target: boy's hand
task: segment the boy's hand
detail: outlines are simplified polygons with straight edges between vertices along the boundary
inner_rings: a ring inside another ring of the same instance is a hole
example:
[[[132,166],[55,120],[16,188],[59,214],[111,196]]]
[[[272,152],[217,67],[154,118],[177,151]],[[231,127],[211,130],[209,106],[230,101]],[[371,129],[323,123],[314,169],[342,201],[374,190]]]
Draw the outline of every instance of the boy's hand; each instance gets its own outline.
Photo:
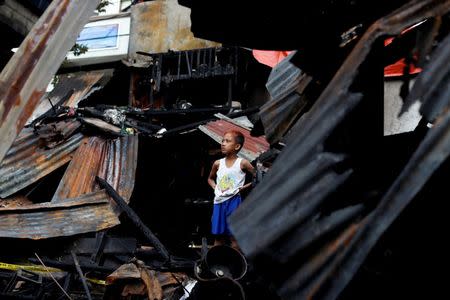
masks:
[[[248,183],[244,185],[245,186],[239,187],[239,192],[240,192],[247,189],[251,186],[251,183]]]

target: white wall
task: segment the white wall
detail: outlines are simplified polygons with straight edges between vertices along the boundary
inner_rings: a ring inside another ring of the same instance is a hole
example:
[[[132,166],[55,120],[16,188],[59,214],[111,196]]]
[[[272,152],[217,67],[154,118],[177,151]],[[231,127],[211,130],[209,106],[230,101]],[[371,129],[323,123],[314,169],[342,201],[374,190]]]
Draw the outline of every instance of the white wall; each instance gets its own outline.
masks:
[[[421,118],[419,111],[420,105],[417,101],[409,110],[400,117],[397,116],[402,106],[403,102],[399,95],[402,82],[401,80],[395,80],[393,81],[386,81],[384,87],[384,135],[390,135],[397,134],[405,132],[413,131],[418,124]],[[413,81],[409,84],[413,85]]]

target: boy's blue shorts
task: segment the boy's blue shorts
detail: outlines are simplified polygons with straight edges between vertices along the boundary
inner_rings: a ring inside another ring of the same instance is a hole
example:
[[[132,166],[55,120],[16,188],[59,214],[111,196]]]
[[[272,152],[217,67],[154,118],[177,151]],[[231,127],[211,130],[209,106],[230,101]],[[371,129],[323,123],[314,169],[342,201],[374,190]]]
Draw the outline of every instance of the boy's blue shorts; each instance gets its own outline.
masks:
[[[212,234],[219,235],[231,235],[228,224],[227,219],[232,213],[242,202],[241,198],[242,197],[238,194],[223,202],[218,204],[214,204],[213,210],[212,221]]]

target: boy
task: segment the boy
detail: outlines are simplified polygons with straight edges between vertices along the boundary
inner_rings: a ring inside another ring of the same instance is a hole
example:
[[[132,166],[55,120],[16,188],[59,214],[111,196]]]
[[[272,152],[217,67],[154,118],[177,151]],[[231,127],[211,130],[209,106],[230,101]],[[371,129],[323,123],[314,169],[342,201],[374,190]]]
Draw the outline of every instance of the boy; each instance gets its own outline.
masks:
[[[241,204],[241,199],[240,192],[250,187],[251,183],[245,184],[245,172],[248,172],[255,176],[255,169],[247,159],[238,158],[237,154],[243,146],[244,142],[244,137],[242,133],[238,131],[229,131],[224,134],[221,145],[221,150],[225,157],[214,162],[208,179],[208,183],[214,190],[215,195],[212,219],[212,232],[215,236],[215,240],[214,245],[221,245],[225,243],[224,238],[229,237],[233,248],[238,249],[236,241],[231,235],[226,218]]]

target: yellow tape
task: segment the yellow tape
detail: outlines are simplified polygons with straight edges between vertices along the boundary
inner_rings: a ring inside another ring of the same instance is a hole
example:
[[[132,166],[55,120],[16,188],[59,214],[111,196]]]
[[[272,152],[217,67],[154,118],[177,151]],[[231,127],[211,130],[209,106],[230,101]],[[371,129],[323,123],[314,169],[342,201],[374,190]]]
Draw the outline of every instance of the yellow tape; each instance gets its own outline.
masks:
[[[91,278],[86,277],[87,281],[100,285],[106,285],[106,281],[104,280],[102,280]]]
[[[40,265],[21,265],[6,263],[0,262],[0,269],[3,269],[15,271],[21,269],[34,272],[64,272],[60,269],[49,267],[45,268],[44,266]]]
[[[45,268],[44,266],[40,265],[21,265],[6,263],[0,262],[0,269],[4,269],[14,271],[16,271],[20,269],[35,272],[64,272],[63,270],[56,268],[49,267]],[[86,277],[87,280],[93,283],[100,285],[106,285],[106,284],[105,280],[102,280],[91,278]]]

